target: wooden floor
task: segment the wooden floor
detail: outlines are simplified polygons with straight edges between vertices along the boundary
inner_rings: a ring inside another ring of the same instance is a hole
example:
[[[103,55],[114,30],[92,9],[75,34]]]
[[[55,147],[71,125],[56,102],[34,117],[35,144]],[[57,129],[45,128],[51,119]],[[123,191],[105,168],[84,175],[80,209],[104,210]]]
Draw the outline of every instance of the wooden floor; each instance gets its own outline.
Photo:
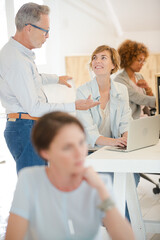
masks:
[[[4,238],[9,211],[12,200],[13,195],[17,179],[15,164],[8,150],[3,137],[3,132],[5,125],[5,120],[4,118],[0,118],[0,162],[5,160],[5,163],[1,163],[0,166],[0,240],[3,240]],[[138,187],[138,193],[140,201],[142,213],[144,219],[156,220],[160,220],[160,194],[155,195],[152,190],[154,186],[153,184],[143,179],[142,178]],[[154,234],[156,235],[148,234],[147,236],[147,240],[160,240],[160,234]],[[160,178],[160,176],[154,175],[150,175],[152,179],[153,179],[157,182],[158,182],[158,178]]]

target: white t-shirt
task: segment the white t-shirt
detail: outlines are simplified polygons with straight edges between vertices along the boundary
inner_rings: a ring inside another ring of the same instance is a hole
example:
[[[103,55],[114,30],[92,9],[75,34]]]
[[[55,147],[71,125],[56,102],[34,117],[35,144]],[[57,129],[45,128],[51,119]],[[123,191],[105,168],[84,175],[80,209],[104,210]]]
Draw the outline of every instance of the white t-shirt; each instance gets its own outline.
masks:
[[[112,134],[111,131],[110,116],[110,101],[108,101],[106,105],[104,110],[100,108],[100,112],[102,120],[101,125],[99,127],[99,132],[102,136],[111,138]]]
[[[69,240],[73,239],[80,240],[102,239],[100,235],[100,226],[104,213],[99,210],[96,206],[101,202],[99,196],[96,190],[88,185],[86,181],[83,181],[79,187],[75,190],[70,192],[63,192],[54,187],[49,180],[46,174],[44,166],[37,166],[23,169],[20,173],[12,205],[10,212],[20,216],[28,220],[29,222],[29,226],[24,240]],[[104,177],[107,188],[111,190],[111,182],[109,177],[105,175]]]

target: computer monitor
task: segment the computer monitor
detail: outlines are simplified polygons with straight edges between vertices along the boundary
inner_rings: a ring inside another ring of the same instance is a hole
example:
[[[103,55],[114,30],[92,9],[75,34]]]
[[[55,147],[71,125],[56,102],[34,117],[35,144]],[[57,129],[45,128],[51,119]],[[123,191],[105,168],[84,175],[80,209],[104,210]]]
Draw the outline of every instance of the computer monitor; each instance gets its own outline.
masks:
[[[157,114],[160,114],[160,73],[158,74],[156,74],[155,82],[156,92],[156,107],[157,111],[156,109]]]
[[[156,113],[159,114],[160,114],[160,73],[158,74],[156,74],[155,82],[156,92]],[[160,137],[160,121],[159,123],[159,139]]]

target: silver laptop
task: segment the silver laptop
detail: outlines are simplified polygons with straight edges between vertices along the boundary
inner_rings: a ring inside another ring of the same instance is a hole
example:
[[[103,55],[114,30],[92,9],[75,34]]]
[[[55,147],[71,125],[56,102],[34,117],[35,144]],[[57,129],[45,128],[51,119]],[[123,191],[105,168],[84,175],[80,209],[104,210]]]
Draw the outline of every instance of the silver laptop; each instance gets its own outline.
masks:
[[[129,124],[128,134],[127,143],[127,148],[115,147],[108,146],[104,149],[109,150],[118,151],[122,151],[127,152],[150,146],[157,144],[159,140],[159,136],[160,124],[159,125],[160,119],[160,113],[159,115],[141,118],[142,119],[131,120]]]

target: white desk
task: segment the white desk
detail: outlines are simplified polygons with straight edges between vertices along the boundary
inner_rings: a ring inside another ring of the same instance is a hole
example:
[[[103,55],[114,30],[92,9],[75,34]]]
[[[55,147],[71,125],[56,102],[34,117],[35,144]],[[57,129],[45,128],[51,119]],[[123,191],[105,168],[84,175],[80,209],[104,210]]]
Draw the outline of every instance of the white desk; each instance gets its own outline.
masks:
[[[160,222],[147,221],[143,221],[139,204],[134,178],[132,173],[160,173],[160,140],[157,145],[130,152],[129,153],[125,152],[117,152],[113,151],[105,150],[106,147],[104,147],[99,150],[88,156],[86,162],[86,166],[93,166],[97,172],[114,172],[114,189],[117,196],[118,194],[118,207],[124,215],[125,209],[125,199],[127,199],[127,202],[131,220],[132,227],[135,234],[137,240],[141,240],[146,239],[146,232],[160,233]]]

